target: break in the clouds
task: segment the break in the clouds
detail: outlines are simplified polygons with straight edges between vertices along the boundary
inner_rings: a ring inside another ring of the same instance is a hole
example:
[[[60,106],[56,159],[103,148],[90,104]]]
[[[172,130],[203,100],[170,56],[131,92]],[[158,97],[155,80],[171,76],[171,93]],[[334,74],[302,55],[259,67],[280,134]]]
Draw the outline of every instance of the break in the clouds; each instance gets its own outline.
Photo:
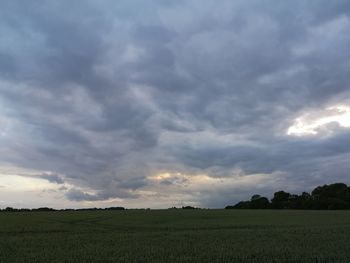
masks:
[[[220,207],[257,193],[269,194],[282,188],[294,192],[309,190],[319,184],[341,181],[350,184],[350,3],[346,0],[324,1],[225,1],[203,0],[173,1],[169,0],[101,1],[30,1],[2,0],[0,7],[0,205],[29,206],[47,205],[56,207],[124,205],[130,207],[163,207],[185,205]]]

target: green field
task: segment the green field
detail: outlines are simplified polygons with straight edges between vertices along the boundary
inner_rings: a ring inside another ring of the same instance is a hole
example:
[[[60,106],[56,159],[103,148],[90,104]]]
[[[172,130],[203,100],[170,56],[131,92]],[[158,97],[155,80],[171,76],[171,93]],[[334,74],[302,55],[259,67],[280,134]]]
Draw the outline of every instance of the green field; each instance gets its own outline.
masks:
[[[150,210],[56,212],[32,212],[0,213],[0,262],[61,262],[252,262],[350,262],[350,211],[308,211],[274,210],[182,210]]]

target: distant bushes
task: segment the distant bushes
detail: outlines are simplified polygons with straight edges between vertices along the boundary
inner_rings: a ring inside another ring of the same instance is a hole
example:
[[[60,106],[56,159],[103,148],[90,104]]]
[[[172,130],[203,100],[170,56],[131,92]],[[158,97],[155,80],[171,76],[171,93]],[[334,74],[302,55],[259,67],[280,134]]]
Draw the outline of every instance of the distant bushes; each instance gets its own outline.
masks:
[[[191,206],[183,206],[182,209],[188,210],[199,209],[199,208]]]
[[[299,195],[292,194],[282,191],[275,192],[270,202],[268,198],[258,195],[253,195],[250,201],[241,201],[234,205],[225,206],[226,209],[314,209],[321,210],[350,209],[350,187],[343,183],[334,183],[334,184],[319,186],[314,189],[311,194],[304,192]]]

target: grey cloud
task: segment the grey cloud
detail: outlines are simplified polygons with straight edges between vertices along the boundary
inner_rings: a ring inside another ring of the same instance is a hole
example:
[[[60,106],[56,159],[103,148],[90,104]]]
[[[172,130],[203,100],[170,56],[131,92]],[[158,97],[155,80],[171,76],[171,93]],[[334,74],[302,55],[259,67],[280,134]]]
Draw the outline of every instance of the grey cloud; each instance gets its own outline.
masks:
[[[50,182],[58,184],[64,184],[64,181],[61,176],[60,176],[56,174],[50,174],[44,173],[39,176],[40,178],[48,180]]]
[[[64,186],[62,186],[57,190],[64,191],[68,189],[68,188]]]
[[[74,201],[99,201],[108,199],[113,198],[134,198],[138,197],[138,196],[120,189],[115,192],[111,193],[105,192],[99,192],[96,194],[90,194],[85,192],[74,188],[67,191],[66,196],[69,200]]]
[[[322,159],[334,158],[335,156],[339,156],[350,153],[350,148],[349,131],[343,131],[325,138],[297,138],[293,139],[285,138],[275,138],[275,140],[262,145],[263,139],[254,145],[227,146],[223,145],[210,147],[206,146],[182,145],[177,148],[170,149],[179,160],[181,162],[197,168],[204,169],[215,166],[226,167],[239,167],[245,170],[248,174],[255,173],[270,173],[274,171],[281,171],[294,172],[298,171],[303,164],[312,169],[316,166],[322,164]],[[319,163],[313,164],[316,160],[320,160]]]
[[[76,189],[72,189],[68,191],[66,195],[69,200],[76,201],[97,201],[106,199],[106,197],[108,198],[108,196],[104,196],[94,195],[86,193],[85,193],[82,191]]]
[[[63,184],[65,183],[63,178],[61,175],[53,173],[49,173],[35,174],[17,173],[15,174],[21,176],[25,177],[29,177],[42,179],[46,180],[51,183],[59,184]]]
[[[173,177],[166,179],[160,181],[160,184],[165,185],[181,185],[181,186],[185,185],[188,181],[188,179],[176,176],[173,176]]]

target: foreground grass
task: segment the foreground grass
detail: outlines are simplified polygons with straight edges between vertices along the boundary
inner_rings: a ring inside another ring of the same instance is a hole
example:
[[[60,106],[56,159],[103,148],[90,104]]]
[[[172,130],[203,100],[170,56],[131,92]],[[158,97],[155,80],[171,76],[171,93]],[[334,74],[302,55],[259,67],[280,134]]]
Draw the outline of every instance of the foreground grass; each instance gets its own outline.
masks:
[[[29,213],[0,213],[0,262],[85,262],[230,262],[350,262],[350,211],[317,211],[255,210],[190,210],[136,211],[121,211],[44,212]]]

